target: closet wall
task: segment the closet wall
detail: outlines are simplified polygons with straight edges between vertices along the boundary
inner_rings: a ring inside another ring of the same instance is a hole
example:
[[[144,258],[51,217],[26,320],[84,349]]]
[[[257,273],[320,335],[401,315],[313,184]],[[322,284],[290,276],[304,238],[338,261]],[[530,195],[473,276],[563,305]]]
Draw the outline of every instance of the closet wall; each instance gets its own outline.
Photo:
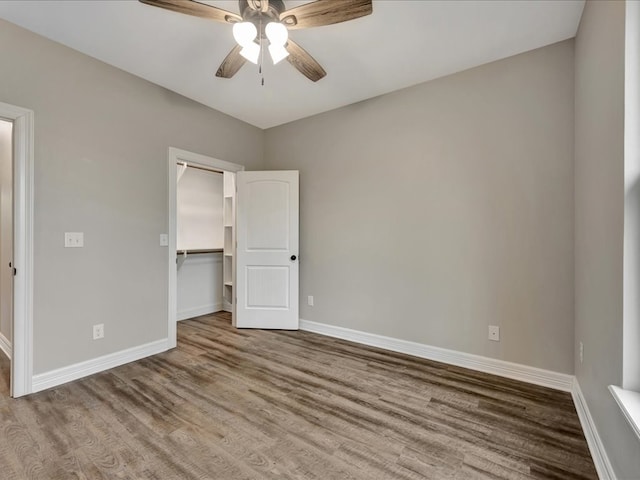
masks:
[[[222,289],[223,267],[222,263],[223,233],[223,175],[219,173],[178,165],[177,204],[177,248],[178,252],[177,273],[177,319],[181,320],[218,311],[223,310]]]

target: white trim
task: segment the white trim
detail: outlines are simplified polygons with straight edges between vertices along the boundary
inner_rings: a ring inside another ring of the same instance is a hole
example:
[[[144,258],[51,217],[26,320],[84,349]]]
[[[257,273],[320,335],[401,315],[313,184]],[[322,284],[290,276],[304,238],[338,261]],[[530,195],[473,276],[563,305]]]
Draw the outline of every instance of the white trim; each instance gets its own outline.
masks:
[[[621,409],[626,419],[629,423],[636,436],[640,439],[640,393],[633,391],[624,389],[610,384],[609,389],[618,405]]]
[[[50,388],[97,373],[156,354],[163,352],[169,349],[167,338],[149,343],[99,357],[65,367],[33,376],[33,393]]]
[[[1,333],[0,334],[0,349],[10,360],[12,357],[12,347],[11,342],[7,339],[8,338]]]
[[[33,255],[34,161],[34,115],[33,111],[0,102],[0,116],[13,121],[14,159],[13,184],[14,218],[14,242],[13,263],[17,271],[14,281],[13,324],[13,333],[11,365],[11,395],[16,398],[32,392],[33,355]]]
[[[640,1],[626,1],[626,5],[624,33],[625,37],[624,100],[624,200],[623,300],[622,369],[622,386],[625,390],[640,391],[640,349],[638,349],[638,340],[640,336],[640,310],[637,304],[637,291],[640,280],[640,221],[638,220],[640,209],[637,187],[640,177],[640,137],[637,133],[640,129]]]
[[[177,224],[176,220],[177,214],[177,174],[176,163],[183,162],[193,165],[223,171],[235,172],[244,170],[244,166],[183,150],[173,147],[169,147],[167,157],[168,179],[168,235],[169,239],[168,252],[168,305],[168,348],[175,348],[177,344],[177,270],[176,266],[177,256]]]
[[[200,316],[218,312],[223,310],[223,306],[222,301],[218,303],[205,305],[191,308],[177,312],[177,321],[185,320]]]
[[[597,472],[600,480],[616,480],[616,475],[607,455],[603,444],[601,440],[585,399],[578,382],[575,378],[572,387],[571,393],[582,428]]]
[[[572,391],[574,376],[505,361],[432,346],[354,330],[306,320],[300,319],[300,329],[385,349],[475,370],[568,392]]]

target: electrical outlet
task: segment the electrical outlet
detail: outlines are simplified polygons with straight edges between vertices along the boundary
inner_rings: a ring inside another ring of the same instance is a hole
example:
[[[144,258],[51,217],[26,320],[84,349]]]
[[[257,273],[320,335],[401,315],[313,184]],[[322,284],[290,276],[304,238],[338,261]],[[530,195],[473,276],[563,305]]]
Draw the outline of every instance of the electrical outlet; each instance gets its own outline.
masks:
[[[311,295],[309,295],[308,298],[308,306],[314,306],[314,297]]]
[[[580,341],[579,344],[579,357],[581,365],[583,363],[584,355],[584,346],[582,341]]]
[[[99,339],[104,338],[104,324],[97,324],[93,326],[93,339],[95,340]]]
[[[490,325],[488,328],[488,339],[494,341],[500,341],[500,333],[499,326],[494,326]]]

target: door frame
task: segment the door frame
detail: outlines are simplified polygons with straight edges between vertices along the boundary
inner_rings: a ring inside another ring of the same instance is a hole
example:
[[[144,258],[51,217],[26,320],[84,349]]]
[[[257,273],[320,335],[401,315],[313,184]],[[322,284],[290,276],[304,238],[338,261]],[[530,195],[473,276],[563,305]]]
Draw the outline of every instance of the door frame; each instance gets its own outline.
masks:
[[[33,362],[33,278],[34,264],[33,260],[34,200],[34,111],[0,102],[0,117],[13,121],[13,181],[14,229],[13,263],[18,273],[14,276],[11,375],[11,397],[19,397],[32,392]]]
[[[175,348],[177,344],[177,271],[176,267],[177,253],[177,177],[176,163],[181,162],[222,172],[230,172],[234,173],[244,170],[244,166],[196,153],[191,152],[173,147],[169,147],[167,159],[168,177],[168,195],[169,199],[168,218],[168,289],[167,297],[168,301],[168,348]]]

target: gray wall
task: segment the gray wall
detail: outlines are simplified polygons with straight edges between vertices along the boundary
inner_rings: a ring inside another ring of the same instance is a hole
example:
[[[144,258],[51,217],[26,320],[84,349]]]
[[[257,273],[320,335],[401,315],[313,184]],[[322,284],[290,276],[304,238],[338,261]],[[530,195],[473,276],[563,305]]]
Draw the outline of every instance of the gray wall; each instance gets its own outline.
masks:
[[[3,73],[0,85],[0,101],[35,110],[35,242],[34,369],[36,374],[167,337],[167,249],[159,246],[159,234],[167,231],[167,147],[172,146],[241,164],[253,169],[262,167],[263,134],[260,130],[8,23],[0,20],[0,61]],[[85,249],[63,249],[64,231],[84,231]],[[105,339],[92,341],[92,324],[105,323]]]
[[[576,347],[581,340],[584,345],[584,360],[582,364],[576,354],[576,374],[599,433],[619,477],[624,479],[637,478],[640,467],[639,444],[607,389],[608,384],[620,385],[622,381],[623,275],[624,187],[624,64],[625,6],[623,2],[587,2],[576,39],[575,60],[575,328]]]
[[[12,260],[13,228],[12,177],[12,123],[0,119],[0,333],[10,345],[12,341],[12,297],[13,293],[12,284],[13,280],[11,271],[7,266]]]
[[[301,181],[301,318],[573,374],[573,44],[570,40],[266,131],[265,160],[267,169],[299,169]],[[501,326],[501,343],[487,341],[487,325]],[[315,295],[315,307],[306,306],[307,295]]]

